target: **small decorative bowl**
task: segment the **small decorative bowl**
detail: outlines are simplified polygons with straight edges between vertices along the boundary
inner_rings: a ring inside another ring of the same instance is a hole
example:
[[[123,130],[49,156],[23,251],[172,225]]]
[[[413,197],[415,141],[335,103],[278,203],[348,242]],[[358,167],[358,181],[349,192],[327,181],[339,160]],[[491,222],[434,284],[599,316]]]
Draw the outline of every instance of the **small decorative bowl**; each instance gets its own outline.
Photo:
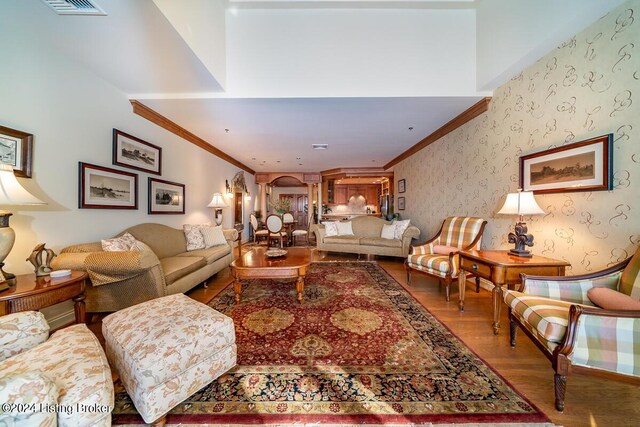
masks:
[[[265,254],[268,257],[279,257],[283,256],[287,254],[287,251],[283,249],[270,249],[266,251]]]

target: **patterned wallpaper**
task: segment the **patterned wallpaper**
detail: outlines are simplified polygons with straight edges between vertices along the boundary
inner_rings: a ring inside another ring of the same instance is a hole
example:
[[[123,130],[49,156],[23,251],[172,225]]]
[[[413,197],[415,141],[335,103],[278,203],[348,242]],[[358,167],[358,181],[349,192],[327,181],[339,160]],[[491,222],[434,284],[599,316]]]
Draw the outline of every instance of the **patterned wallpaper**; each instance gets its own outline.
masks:
[[[507,193],[518,189],[520,156],[613,132],[614,186],[612,191],[562,193],[535,196],[546,214],[527,218],[529,230],[536,237],[532,253],[567,260],[572,266],[567,274],[578,274],[603,268],[629,256],[640,243],[640,98],[640,0],[633,0],[625,3],[555,49],[495,91],[488,111],[402,162],[394,167],[396,181],[406,179],[406,193],[396,195],[406,197],[406,210],[400,213],[421,229],[422,241],[435,233],[444,217],[451,215],[479,216],[488,220],[483,242],[484,249],[508,249],[507,235],[515,223],[516,217],[497,215]]]

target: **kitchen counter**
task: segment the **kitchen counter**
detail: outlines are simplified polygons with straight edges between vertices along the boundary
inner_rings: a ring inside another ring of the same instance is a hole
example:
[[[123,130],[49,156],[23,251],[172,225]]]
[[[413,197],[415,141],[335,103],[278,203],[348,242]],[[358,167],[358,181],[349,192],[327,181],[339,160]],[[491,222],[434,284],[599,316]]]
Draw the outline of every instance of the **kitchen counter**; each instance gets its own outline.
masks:
[[[323,219],[338,220],[345,220],[351,219],[355,217],[362,216],[368,216],[381,217],[381,213],[373,213],[369,214],[365,213],[330,213],[328,214],[324,214],[322,215]]]

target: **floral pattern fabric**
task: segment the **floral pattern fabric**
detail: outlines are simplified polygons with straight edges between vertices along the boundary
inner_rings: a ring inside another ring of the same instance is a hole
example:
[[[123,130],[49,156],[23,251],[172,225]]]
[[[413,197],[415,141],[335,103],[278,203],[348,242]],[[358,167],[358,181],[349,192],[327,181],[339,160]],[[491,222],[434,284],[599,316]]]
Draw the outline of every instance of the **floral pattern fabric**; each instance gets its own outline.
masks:
[[[124,251],[129,251],[136,242],[136,238],[129,233],[125,233],[124,235],[115,238],[109,239],[101,240],[102,250],[107,252]]]
[[[67,411],[58,411],[57,422],[60,427],[111,426],[111,412],[114,402],[113,384],[110,369],[100,343],[84,324],[78,324],[61,330],[53,334],[49,340],[32,349],[0,362],[0,378],[22,375],[36,371],[53,381],[59,392],[57,403],[73,409]]]
[[[177,294],[153,300],[125,309],[106,317],[103,321],[103,332],[106,344],[107,356],[116,370],[136,407],[146,422],[152,422],[159,418],[186,398],[234,366],[236,362],[235,328],[232,319],[182,294]]]
[[[44,427],[56,426],[57,422],[56,411],[39,411],[40,405],[56,405],[58,398],[58,389],[54,381],[44,374],[37,372],[28,372],[23,374],[11,375],[0,378],[0,403],[11,405],[0,413],[0,425],[5,426]]]
[[[42,313],[34,311],[15,313],[0,317],[0,361],[30,349],[46,341],[49,335],[49,326]]]
[[[191,251],[206,248],[204,237],[200,230],[201,227],[210,225],[209,223],[200,225],[184,224],[183,229],[185,236],[187,244],[186,250]]]

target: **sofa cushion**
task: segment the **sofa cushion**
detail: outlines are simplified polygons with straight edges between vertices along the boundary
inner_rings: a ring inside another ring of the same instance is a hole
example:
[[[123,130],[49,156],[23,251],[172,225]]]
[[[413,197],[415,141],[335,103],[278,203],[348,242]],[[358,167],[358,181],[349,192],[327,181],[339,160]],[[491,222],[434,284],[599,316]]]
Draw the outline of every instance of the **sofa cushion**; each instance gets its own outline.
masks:
[[[55,405],[58,401],[59,392],[54,381],[45,374],[37,371],[14,374],[0,378],[0,402],[9,404],[8,410],[3,409],[0,413],[0,425],[7,426],[57,426],[57,413],[52,410],[42,410],[51,405]]]
[[[380,237],[386,239],[395,239],[395,225],[391,224],[383,224],[382,228],[381,235]]]
[[[352,222],[350,221],[339,221],[335,223],[337,227],[339,236],[352,236],[354,235],[352,227]]]
[[[390,239],[383,238],[381,237],[377,238],[373,238],[362,238],[359,243],[362,245],[378,246],[385,247],[402,247],[402,240]]]
[[[101,240],[102,250],[111,252],[116,251],[129,251],[136,242],[136,238],[129,233],[125,233],[121,236],[109,239]]]
[[[215,246],[207,249],[203,249],[186,252],[177,255],[177,257],[201,257],[205,259],[207,264],[210,264],[227,255],[232,251],[229,245],[225,244],[224,246]]]
[[[175,256],[173,257],[167,257],[160,260],[161,267],[165,276],[165,281],[167,285],[170,285],[179,279],[207,265],[207,261],[203,257],[185,256]]]
[[[48,341],[32,349],[4,361],[0,363],[0,378],[34,371],[36,369],[54,381],[59,393],[57,404],[75,408],[90,408],[97,404],[102,411],[58,411],[58,426],[91,426],[106,425],[105,420],[110,421],[114,402],[114,392],[111,372],[101,345],[93,333],[83,324],[77,324],[55,332]]]
[[[200,226],[200,231],[203,237],[206,249],[216,246],[225,245],[227,244],[225,236],[223,231],[222,226]]]
[[[433,253],[435,254],[448,255],[452,252],[456,252],[460,251],[460,249],[456,247],[443,245],[433,245]]]
[[[326,237],[325,235],[324,239],[324,243],[328,243],[349,244],[356,244],[356,245],[360,243],[360,239],[358,237],[354,236],[332,236]]]
[[[401,221],[396,221],[392,224],[395,226],[394,234],[394,238],[397,239],[401,240],[403,236],[404,233],[409,226],[410,224],[410,220],[403,220]]]
[[[334,221],[328,221],[324,223],[325,231],[325,236],[328,237],[338,236],[338,230],[337,223]]]

